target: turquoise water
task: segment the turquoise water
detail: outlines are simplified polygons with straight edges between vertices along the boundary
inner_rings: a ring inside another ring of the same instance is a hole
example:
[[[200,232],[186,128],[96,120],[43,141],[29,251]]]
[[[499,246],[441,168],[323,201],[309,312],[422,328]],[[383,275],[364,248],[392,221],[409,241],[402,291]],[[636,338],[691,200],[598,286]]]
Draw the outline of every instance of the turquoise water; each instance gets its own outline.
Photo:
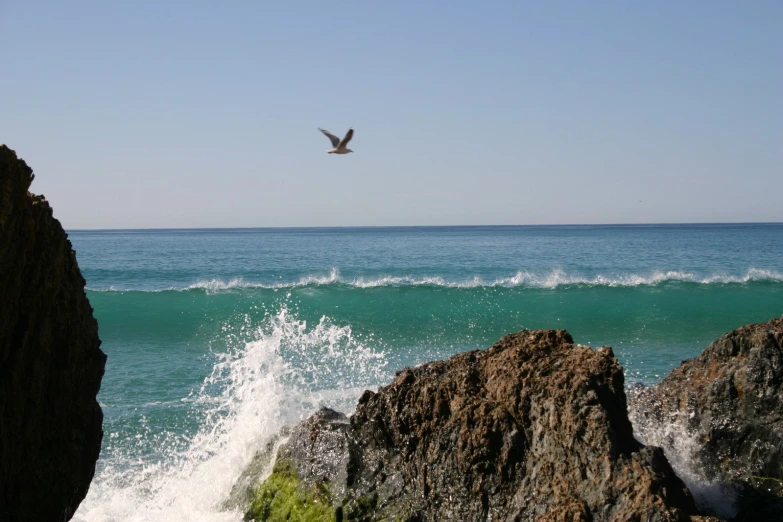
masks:
[[[241,520],[241,514],[220,507],[232,484],[259,445],[284,424],[304,417],[323,404],[350,412],[362,391],[388,382],[395,370],[469,349],[488,347],[502,335],[522,329],[563,328],[580,344],[612,346],[626,371],[626,384],[657,382],[682,360],[696,355],[717,336],[741,325],[783,316],[783,224],[736,225],[578,226],[89,231],[69,231],[88,289],[108,361],[99,399],[105,415],[103,450],[91,491],[74,518],[81,521],[158,520]]]

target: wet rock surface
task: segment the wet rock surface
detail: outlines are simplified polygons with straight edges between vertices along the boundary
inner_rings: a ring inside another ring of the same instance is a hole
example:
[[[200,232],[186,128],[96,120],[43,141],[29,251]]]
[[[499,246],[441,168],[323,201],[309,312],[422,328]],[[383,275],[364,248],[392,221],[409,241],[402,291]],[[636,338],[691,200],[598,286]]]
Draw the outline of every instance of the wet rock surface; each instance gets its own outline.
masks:
[[[699,357],[685,361],[658,385],[640,392],[632,401],[632,416],[643,441],[666,447],[667,454],[684,453],[688,463],[703,481],[714,483],[720,498],[706,498],[703,502],[717,504],[722,501],[734,504],[732,511],[736,520],[783,520],[783,318],[742,327],[724,335],[707,347]],[[682,440],[690,441],[690,447],[683,447]],[[717,510],[715,505],[705,507]]]
[[[641,446],[633,437],[627,414],[622,371],[610,348],[593,349],[575,344],[565,330],[523,331],[504,337],[487,350],[468,352],[399,372],[392,383],[376,392],[365,392],[351,418],[325,408],[293,429],[289,438],[280,448],[272,477],[259,487],[248,519],[273,520],[326,503],[332,507],[328,520],[466,521],[511,520],[568,521],[658,521],[689,520],[695,508],[689,492],[674,474],[661,449]],[[271,488],[269,484],[290,483],[296,479],[300,493],[297,502],[285,504],[281,498],[291,491]]]
[[[19,521],[68,521],[86,494],[94,473],[102,438],[102,412],[96,399],[107,358],[100,348],[97,325],[84,291],[85,281],[81,275],[70,242],[45,198],[27,192],[34,177],[32,170],[3,144],[0,148],[0,520]]]

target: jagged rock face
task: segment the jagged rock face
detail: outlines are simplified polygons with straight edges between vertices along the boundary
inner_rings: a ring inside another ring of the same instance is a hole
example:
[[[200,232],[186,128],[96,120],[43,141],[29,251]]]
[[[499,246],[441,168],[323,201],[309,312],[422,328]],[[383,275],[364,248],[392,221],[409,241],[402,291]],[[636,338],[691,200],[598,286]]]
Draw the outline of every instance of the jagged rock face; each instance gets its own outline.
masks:
[[[639,520],[648,521],[689,520],[694,508],[690,493],[673,473],[660,448],[645,448],[634,439],[627,415],[622,371],[611,350],[576,346],[566,331],[523,331],[503,338],[486,351],[474,351],[399,372],[393,382],[375,393],[365,391],[352,418],[324,409],[296,428],[278,454],[277,462],[294,469],[302,489],[319,492],[309,503],[332,502],[337,520],[479,521],[494,520],[587,521]],[[249,516],[261,519],[274,516],[269,503],[255,505]],[[275,495],[262,485],[264,498],[272,499]]]
[[[3,144],[0,148],[0,520],[19,521],[68,521],[86,494],[94,473],[102,439],[102,412],[96,400],[107,356],[100,350],[97,326],[84,290],[85,282],[81,275],[70,243],[45,198],[27,193],[33,178],[32,170]]]
[[[676,448],[677,436],[691,437],[696,442],[691,458],[705,480],[732,485],[737,498],[737,520],[783,520],[783,467],[783,318],[763,323],[745,326],[724,335],[707,347],[699,357],[685,361],[659,384],[643,391],[633,399],[634,422],[656,439],[650,426],[665,426],[671,436],[649,441],[669,448]]]

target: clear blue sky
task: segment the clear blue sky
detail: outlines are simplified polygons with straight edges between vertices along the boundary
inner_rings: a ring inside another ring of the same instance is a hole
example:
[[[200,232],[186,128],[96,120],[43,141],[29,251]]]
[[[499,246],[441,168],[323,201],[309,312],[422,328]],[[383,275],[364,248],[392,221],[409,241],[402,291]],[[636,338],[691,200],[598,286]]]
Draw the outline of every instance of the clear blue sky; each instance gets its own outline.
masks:
[[[506,1],[316,1],[266,2],[0,0],[0,141],[14,149],[37,172],[32,191],[46,195],[65,228],[317,226],[783,221],[783,1],[540,2]],[[328,155],[329,141],[316,130],[321,126],[339,134],[354,126],[353,155]]]

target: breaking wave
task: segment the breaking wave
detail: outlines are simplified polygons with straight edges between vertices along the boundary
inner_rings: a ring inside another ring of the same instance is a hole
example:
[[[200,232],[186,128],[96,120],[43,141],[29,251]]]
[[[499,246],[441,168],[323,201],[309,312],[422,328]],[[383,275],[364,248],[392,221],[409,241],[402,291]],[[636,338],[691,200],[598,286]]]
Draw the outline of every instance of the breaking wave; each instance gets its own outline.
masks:
[[[232,487],[255,454],[284,427],[305,418],[323,404],[350,413],[364,389],[374,389],[389,377],[385,372],[385,354],[354,338],[350,325],[337,325],[324,316],[316,325],[310,325],[283,308],[256,326],[248,317],[225,325],[219,342],[224,350],[214,354],[215,360],[211,373],[197,390],[180,400],[189,404],[190,414],[199,418],[199,429],[192,435],[156,430],[141,415],[137,426],[129,431],[116,423],[105,424],[104,448],[93,483],[73,519],[77,522],[193,522],[224,522],[242,520],[242,513],[225,505]]]
[[[554,269],[548,273],[540,274],[527,271],[519,271],[510,276],[491,279],[476,276],[460,279],[437,276],[399,276],[383,275],[371,277],[346,277],[341,275],[338,269],[334,268],[328,274],[305,276],[291,282],[269,283],[246,281],[242,278],[201,280],[181,287],[170,287],[152,290],[129,287],[123,288],[114,286],[97,288],[88,286],[88,290],[100,292],[149,291],[153,292],[202,290],[211,293],[237,289],[266,289],[275,290],[338,285],[362,289],[385,287],[435,287],[471,289],[476,288],[529,288],[552,289],[578,286],[617,287],[656,286],[670,283],[688,283],[707,285],[745,284],[755,282],[783,283],[783,273],[766,269],[751,268],[743,274],[727,274],[719,273],[704,275],[678,270],[654,271],[647,274],[599,274],[591,276],[568,273],[560,269]]]

